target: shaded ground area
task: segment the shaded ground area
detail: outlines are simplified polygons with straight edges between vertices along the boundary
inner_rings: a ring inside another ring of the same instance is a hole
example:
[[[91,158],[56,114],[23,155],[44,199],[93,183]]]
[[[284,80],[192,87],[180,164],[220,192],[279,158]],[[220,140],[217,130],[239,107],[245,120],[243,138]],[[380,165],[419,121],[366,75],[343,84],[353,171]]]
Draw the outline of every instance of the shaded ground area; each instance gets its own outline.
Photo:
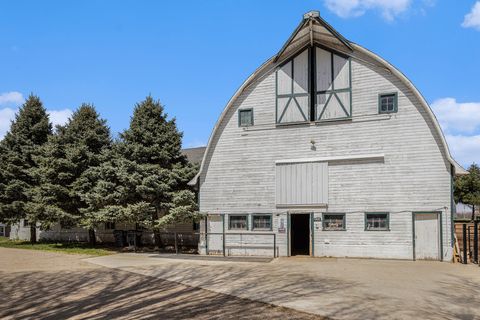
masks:
[[[203,260],[191,260],[173,259],[167,255],[137,254],[122,254],[113,256],[93,258],[87,260],[109,267],[177,282],[221,293],[263,302],[338,319],[480,319],[480,268],[476,265],[463,265],[439,262],[354,259],[302,258],[280,258],[269,263]]]
[[[0,275],[2,282],[0,289],[0,319],[103,319],[115,318],[136,319],[320,319],[320,317],[260,302],[256,302],[185,285],[180,283],[125,271],[100,267],[84,262],[77,256],[46,252],[0,248]]]

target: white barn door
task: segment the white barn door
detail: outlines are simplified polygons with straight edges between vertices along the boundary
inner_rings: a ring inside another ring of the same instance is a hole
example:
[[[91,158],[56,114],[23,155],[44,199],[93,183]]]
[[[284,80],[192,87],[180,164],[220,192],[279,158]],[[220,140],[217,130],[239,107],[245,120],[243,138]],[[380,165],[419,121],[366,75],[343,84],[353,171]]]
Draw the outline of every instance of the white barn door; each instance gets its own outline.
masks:
[[[439,214],[435,213],[416,213],[414,216],[414,229],[415,251],[415,259],[432,260],[440,260],[440,229]]]

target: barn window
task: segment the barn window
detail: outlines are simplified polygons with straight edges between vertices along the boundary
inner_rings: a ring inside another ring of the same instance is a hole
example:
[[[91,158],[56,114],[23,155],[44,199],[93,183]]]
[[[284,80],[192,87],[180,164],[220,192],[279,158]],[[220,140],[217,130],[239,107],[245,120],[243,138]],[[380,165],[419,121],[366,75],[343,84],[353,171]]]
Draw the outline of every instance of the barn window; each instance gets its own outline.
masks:
[[[248,230],[248,215],[229,215],[229,230]]]
[[[390,93],[388,94],[380,94],[379,97],[379,113],[393,113],[397,112],[398,108],[398,100],[397,93]]]
[[[280,66],[276,73],[276,120],[277,124],[298,123],[310,121],[310,92],[309,88],[310,84],[310,49],[306,49],[291,59]]]
[[[253,217],[253,221],[252,230],[272,230],[272,215],[270,214],[254,214]]]
[[[389,231],[389,213],[388,213],[382,212],[384,213],[366,213],[365,216],[365,230],[368,231]]]
[[[245,127],[252,126],[253,124],[253,109],[240,109],[238,114],[239,124],[240,127]]]
[[[306,49],[279,66],[276,75],[276,124],[282,124],[347,119],[351,118],[352,113],[351,78],[351,62],[350,57],[330,49],[318,45]]]
[[[26,219],[24,219],[23,222],[23,227],[29,227],[30,225],[29,221]]]
[[[344,213],[336,213],[334,214],[327,213],[323,214],[323,230],[328,231],[341,231],[346,230],[345,215]]]
[[[316,47],[314,56],[316,72],[315,83],[315,120],[320,121],[346,119],[351,117],[352,109],[351,103],[352,99],[351,94],[351,62],[349,57],[318,47]]]

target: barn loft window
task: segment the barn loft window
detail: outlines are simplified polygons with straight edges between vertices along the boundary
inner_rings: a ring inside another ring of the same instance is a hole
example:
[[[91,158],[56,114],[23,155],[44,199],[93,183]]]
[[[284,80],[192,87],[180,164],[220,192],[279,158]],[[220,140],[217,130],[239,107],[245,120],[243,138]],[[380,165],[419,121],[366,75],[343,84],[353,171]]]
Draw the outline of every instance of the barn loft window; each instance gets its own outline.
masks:
[[[248,215],[229,215],[229,230],[248,230]]]
[[[389,214],[384,212],[385,213],[366,213],[365,216],[365,230],[368,231],[389,231]]]
[[[252,224],[253,222],[252,229],[253,230],[272,230],[272,215],[270,214],[254,214],[253,217]]]
[[[349,57],[322,47],[316,46],[306,49],[281,65],[278,69],[276,75],[276,120],[277,124],[299,123],[311,121],[321,121],[351,118],[351,62]]]
[[[338,213],[332,214],[327,213],[323,214],[323,230],[326,231],[342,231],[346,230],[345,215],[344,213]]]
[[[398,108],[398,98],[397,93],[389,93],[387,94],[380,94],[379,97],[379,113],[393,113],[397,112]]]
[[[239,127],[244,127],[253,126],[253,109],[240,109],[238,113],[239,123]]]

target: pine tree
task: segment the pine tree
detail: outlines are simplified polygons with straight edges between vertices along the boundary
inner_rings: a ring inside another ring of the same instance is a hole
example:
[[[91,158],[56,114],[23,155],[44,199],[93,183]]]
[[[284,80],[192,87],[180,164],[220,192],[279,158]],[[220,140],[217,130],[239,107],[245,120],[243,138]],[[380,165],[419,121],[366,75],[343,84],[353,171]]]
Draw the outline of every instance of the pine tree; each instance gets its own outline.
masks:
[[[81,198],[80,194],[86,191],[86,187],[83,183],[83,175],[90,168],[98,167],[103,160],[101,154],[111,146],[110,130],[105,120],[100,118],[94,107],[88,104],[82,104],[73,114],[65,126],[58,126],[55,133],[44,146],[40,155],[35,159],[38,165],[38,176],[42,183],[38,189],[38,212],[44,212],[44,224],[52,225],[59,222],[64,226],[80,225],[88,228],[90,241],[93,245],[95,241],[94,224],[90,223],[89,219],[83,216],[83,210],[89,206]]]
[[[2,151],[0,167],[2,173],[0,191],[0,220],[9,223],[17,223],[22,219],[27,219],[30,224],[30,239],[32,243],[36,242],[36,227],[38,223],[42,223],[42,218],[36,209],[35,201],[38,201],[35,190],[40,184],[36,172],[37,166],[33,158],[39,154],[41,147],[47,142],[48,138],[51,134],[52,128],[47,113],[40,100],[37,96],[31,94],[20,109],[11,125],[10,131],[6,135],[1,144]]]
[[[454,193],[456,203],[457,202],[461,202],[472,206],[472,214],[471,219],[474,220],[475,216],[475,208],[480,206],[480,170],[479,166],[474,163],[468,168],[469,174],[457,177],[455,180]]]
[[[181,143],[182,135],[177,129],[175,119],[168,120],[162,105],[149,96],[143,101],[137,104],[129,128],[120,135],[120,139],[107,157],[106,161],[99,167],[88,172],[86,179],[98,178],[88,193],[84,193],[83,197],[90,207],[89,211],[94,220],[119,221],[131,222],[154,230],[155,236],[155,245],[160,246],[159,231],[168,226],[181,221],[192,221],[198,217],[194,193],[188,188],[187,183],[195,174],[195,170],[181,153]]]

